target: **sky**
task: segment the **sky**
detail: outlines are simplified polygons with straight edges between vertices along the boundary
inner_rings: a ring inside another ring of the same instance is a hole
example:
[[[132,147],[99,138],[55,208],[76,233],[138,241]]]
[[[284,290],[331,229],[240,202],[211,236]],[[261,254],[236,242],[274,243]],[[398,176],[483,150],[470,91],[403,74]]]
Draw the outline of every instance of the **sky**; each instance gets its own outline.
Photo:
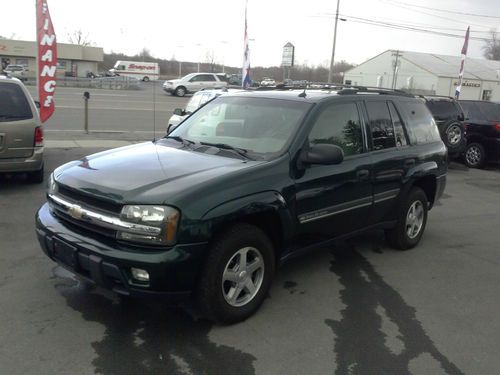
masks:
[[[90,0],[47,0],[59,43],[67,42],[69,34],[81,29],[95,46],[103,47],[105,52],[121,52],[134,55],[146,47],[155,57],[187,61],[205,61],[212,53],[217,63],[234,66],[242,66],[245,0],[122,0],[118,1]],[[346,20],[338,22],[335,61],[344,60],[351,63],[358,64],[388,49],[393,49],[459,56],[467,26],[471,25],[471,37],[488,38],[492,29],[500,30],[500,1],[494,0],[340,0],[340,17]],[[312,65],[327,65],[331,56],[334,31],[335,0],[248,0],[248,31],[252,66],[267,66],[280,65],[283,46],[288,42],[294,43],[296,63]],[[10,6],[14,16],[3,16],[0,25],[0,36],[24,40],[35,40],[35,0],[18,0],[3,8],[8,12]],[[482,58],[484,41],[470,39],[468,56]],[[428,30],[424,32],[395,29],[394,24]],[[428,31],[459,35],[454,37],[433,34]],[[373,21],[382,22],[390,27],[374,26]]]

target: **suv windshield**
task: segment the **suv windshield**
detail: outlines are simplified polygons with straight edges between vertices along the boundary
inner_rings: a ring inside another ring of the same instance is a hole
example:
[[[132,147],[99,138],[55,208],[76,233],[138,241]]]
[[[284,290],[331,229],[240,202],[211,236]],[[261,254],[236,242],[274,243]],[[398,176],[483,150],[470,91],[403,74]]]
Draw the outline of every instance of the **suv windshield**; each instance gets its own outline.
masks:
[[[178,136],[191,141],[205,143],[225,145],[244,150],[253,156],[260,158],[269,159],[281,154],[288,145],[301,121],[312,104],[302,102],[264,98],[234,97],[220,97],[206,105],[183,122],[181,126],[172,132],[170,136]]]
[[[22,89],[18,85],[9,83],[0,83],[0,121],[8,121],[28,119],[33,117],[30,106]]]

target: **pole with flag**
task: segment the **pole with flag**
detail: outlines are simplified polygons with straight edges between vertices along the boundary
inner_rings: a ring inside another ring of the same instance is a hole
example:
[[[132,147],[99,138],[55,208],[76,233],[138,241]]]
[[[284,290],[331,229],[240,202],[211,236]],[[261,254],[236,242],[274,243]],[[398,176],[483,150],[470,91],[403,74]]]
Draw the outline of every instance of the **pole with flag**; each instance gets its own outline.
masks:
[[[466,32],[464,44],[461,51],[461,63],[459,77],[458,84],[456,88],[455,95],[455,99],[458,100],[460,96],[462,85],[462,83],[464,72],[465,61],[467,53],[468,45],[470,31],[470,27],[469,25]]]
[[[40,119],[42,123],[46,121],[51,117],[55,110],[54,98],[56,83],[57,55],[57,47],[56,36],[50,15],[47,0],[36,0],[37,45],[38,53],[37,60],[38,72],[37,76],[40,107]]]
[[[247,10],[248,0],[247,0],[245,4],[245,19],[244,42],[244,54],[242,74],[242,87],[245,89],[251,86],[252,81],[251,78],[250,59],[249,42],[247,28]]]

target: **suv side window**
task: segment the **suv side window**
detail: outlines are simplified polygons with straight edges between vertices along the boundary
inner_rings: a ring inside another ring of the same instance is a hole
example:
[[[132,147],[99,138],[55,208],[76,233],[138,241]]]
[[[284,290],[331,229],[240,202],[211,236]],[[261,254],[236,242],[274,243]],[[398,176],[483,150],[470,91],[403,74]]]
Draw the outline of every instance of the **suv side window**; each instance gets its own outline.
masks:
[[[440,134],[432,115],[424,103],[417,101],[405,101],[403,106],[405,110],[408,119],[407,123],[412,143],[420,144],[425,143],[436,142],[440,140]]]
[[[363,138],[359,113],[356,104],[352,102],[350,103],[337,103],[329,105],[322,110],[315,122],[308,138],[310,144],[317,144],[326,143],[336,145],[342,148],[345,156],[355,155],[363,152]]]
[[[405,132],[404,133],[403,123],[401,118],[397,110],[392,102],[389,102],[388,104],[394,127],[396,138],[396,146],[398,147],[405,146],[408,144]]]
[[[15,84],[7,83],[0,83],[0,122],[5,121],[12,121],[29,119],[33,117],[30,105],[21,87]]]
[[[195,76],[191,81],[191,82],[195,82],[195,81],[199,82],[216,81],[215,77],[213,75],[207,74],[202,74]]]
[[[378,150],[396,147],[396,141],[393,123],[386,101],[367,101],[366,105],[372,137],[373,150]]]

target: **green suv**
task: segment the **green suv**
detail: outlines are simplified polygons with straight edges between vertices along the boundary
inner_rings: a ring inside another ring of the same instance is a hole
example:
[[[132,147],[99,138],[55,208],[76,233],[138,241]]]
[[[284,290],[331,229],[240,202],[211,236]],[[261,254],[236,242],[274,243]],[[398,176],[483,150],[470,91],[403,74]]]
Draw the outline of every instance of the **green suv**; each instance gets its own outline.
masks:
[[[49,257],[85,279],[124,295],[141,296],[167,296],[173,299],[194,297],[206,318],[223,323],[241,321],[254,313],[264,300],[278,264],[314,248],[332,244],[334,240],[375,228],[385,229],[388,243],[401,250],[415,247],[423,235],[428,211],[444,191],[447,169],[447,152],[431,114],[421,100],[400,92],[357,88],[343,88],[336,90],[284,90],[238,92],[218,97],[195,112],[164,139],[103,152],[60,166],[50,177],[47,201],[36,215],[36,231],[42,248]]]

